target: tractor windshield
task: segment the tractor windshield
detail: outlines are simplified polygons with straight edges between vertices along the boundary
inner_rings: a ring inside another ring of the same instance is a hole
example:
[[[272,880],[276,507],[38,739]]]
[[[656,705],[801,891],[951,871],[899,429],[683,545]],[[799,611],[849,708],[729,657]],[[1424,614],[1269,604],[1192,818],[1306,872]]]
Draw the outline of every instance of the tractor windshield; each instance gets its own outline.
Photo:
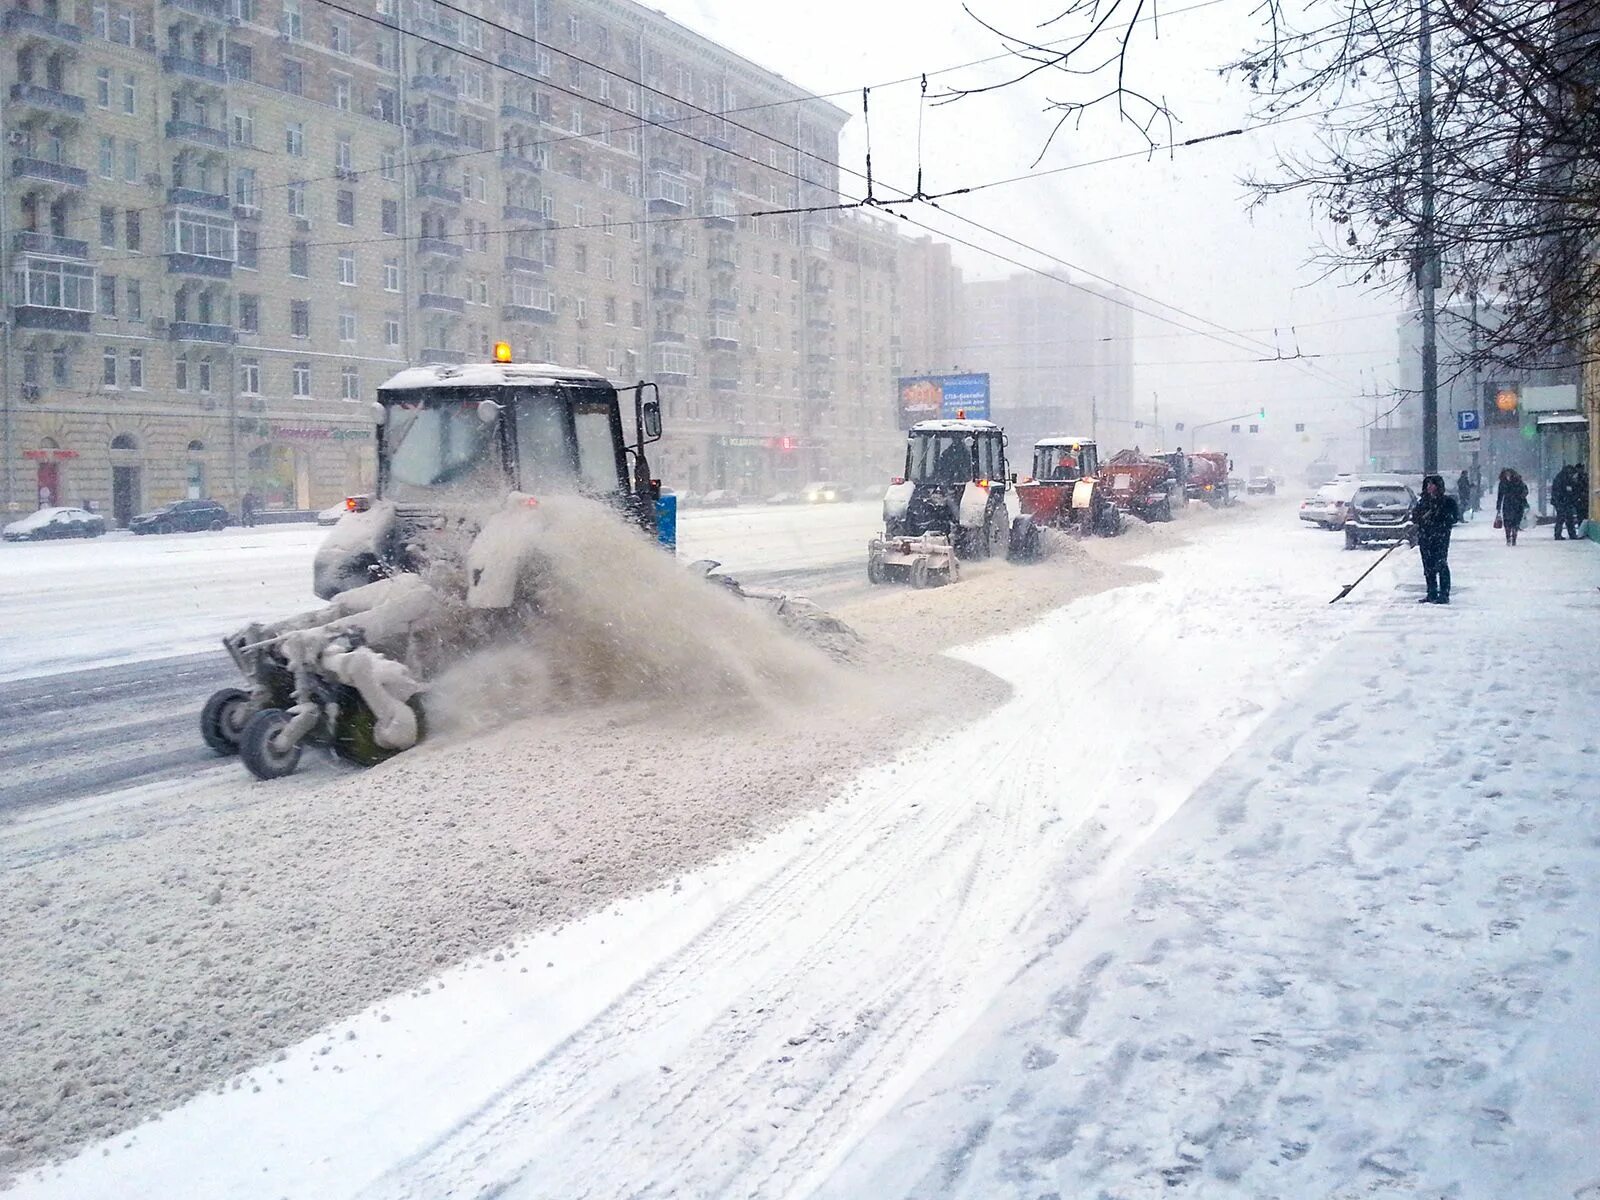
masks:
[[[958,484],[972,481],[975,475],[971,435],[957,433],[915,434],[909,439],[906,478],[914,483],[935,483]]]
[[[381,445],[381,473],[387,498],[403,501],[440,498],[441,492],[469,500],[504,493],[508,490],[504,459],[496,427],[479,420],[476,403],[480,396],[466,394],[467,389],[453,389],[441,396],[418,395],[388,406]]]
[[[1084,448],[1064,445],[1036,446],[1034,456],[1034,477],[1039,480],[1075,481],[1092,471],[1091,456]]]

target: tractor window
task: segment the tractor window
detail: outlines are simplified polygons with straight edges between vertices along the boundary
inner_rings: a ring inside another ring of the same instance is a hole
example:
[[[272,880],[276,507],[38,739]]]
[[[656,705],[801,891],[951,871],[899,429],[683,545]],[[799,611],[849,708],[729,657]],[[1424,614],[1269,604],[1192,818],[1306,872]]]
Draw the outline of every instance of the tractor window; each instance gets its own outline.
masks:
[[[951,433],[947,434],[914,436],[910,442],[908,478],[914,482],[929,483],[966,483],[973,479],[973,460],[970,436]]]
[[[390,406],[383,446],[387,469],[387,495],[398,500],[433,498],[440,489],[471,493],[504,491],[505,481],[495,427],[480,421],[474,404],[453,401]]]
[[[979,451],[978,476],[983,479],[998,481],[1001,477],[1001,442],[997,436],[983,436],[975,439]]]
[[[1042,480],[1073,481],[1081,478],[1084,473],[1083,450],[1064,445],[1036,447],[1034,471],[1035,478]]]
[[[525,392],[515,403],[517,462],[520,489],[526,493],[572,490],[576,482],[572,453],[567,438],[564,401],[555,392]]]
[[[587,492],[606,494],[616,493],[620,485],[619,454],[613,430],[614,405],[608,402],[581,402],[574,405],[573,410],[579,457],[579,471],[582,489]]]

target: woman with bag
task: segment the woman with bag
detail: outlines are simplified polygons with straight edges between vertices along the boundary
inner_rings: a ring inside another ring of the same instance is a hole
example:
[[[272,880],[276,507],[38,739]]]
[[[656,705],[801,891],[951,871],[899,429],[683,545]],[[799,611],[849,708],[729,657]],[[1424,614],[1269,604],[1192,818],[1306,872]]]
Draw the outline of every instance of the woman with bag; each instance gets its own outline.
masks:
[[[1518,472],[1510,468],[1503,468],[1499,475],[1496,514],[1494,526],[1504,530],[1507,546],[1514,546],[1517,541],[1517,535],[1528,509],[1528,488]]]

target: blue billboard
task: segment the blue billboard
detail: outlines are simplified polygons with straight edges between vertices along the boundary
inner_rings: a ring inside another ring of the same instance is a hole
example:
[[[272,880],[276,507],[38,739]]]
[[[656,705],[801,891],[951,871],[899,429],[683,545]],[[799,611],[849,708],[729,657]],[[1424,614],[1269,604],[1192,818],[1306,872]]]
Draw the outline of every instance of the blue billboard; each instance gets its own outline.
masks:
[[[902,377],[898,383],[899,403],[902,427],[907,429],[919,421],[944,418],[951,419],[963,416],[969,419],[988,419],[990,415],[990,376],[986,373]]]

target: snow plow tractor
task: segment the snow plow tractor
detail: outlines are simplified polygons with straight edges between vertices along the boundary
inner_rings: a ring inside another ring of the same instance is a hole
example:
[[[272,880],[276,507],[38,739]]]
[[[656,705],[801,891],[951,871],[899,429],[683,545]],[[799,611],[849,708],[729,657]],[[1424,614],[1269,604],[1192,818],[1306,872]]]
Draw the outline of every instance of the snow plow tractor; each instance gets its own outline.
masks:
[[[1146,456],[1137,449],[1120,451],[1109,459],[1100,473],[1102,484],[1119,508],[1149,522],[1165,522],[1173,519],[1175,509],[1181,508],[1185,501],[1184,488],[1169,456]]]
[[[1123,531],[1122,513],[1099,475],[1098,444],[1092,439],[1069,437],[1053,437],[1037,441],[1034,450],[1033,476],[1017,486],[1021,508],[1038,526],[1074,531],[1082,535],[1116,536]]]
[[[377,478],[375,495],[350,497],[347,510],[314,557],[314,591],[328,606],[281,622],[250,625],[223,640],[246,683],[214,693],[199,718],[204,741],[218,754],[238,754],[251,773],[264,780],[292,773],[306,744],[327,746],[338,758],[367,767],[414,746],[426,732],[421,693],[436,672],[515,627],[537,603],[529,594],[540,537],[550,525],[538,498],[569,494],[597,499],[668,546],[675,538],[675,506],[651,477],[644,448],[661,435],[660,408],[651,383],[624,389],[632,404],[626,430],[618,389],[598,374],[543,364],[515,364],[502,342],[492,363],[409,368],[380,387],[376,403]]]
[[[1029,560],[1039,553],[1039,527],[1023,512],[1006,465],[1004,432],[991,421],[959,418],[919,422],[909,432],[904,476],[894,480],[884,496],[884,535],[869,542],[868,579],[875,585],[903,579],[915,587],[956,581],[961,560],[979,560],[1003,554],[1014,560]]]

